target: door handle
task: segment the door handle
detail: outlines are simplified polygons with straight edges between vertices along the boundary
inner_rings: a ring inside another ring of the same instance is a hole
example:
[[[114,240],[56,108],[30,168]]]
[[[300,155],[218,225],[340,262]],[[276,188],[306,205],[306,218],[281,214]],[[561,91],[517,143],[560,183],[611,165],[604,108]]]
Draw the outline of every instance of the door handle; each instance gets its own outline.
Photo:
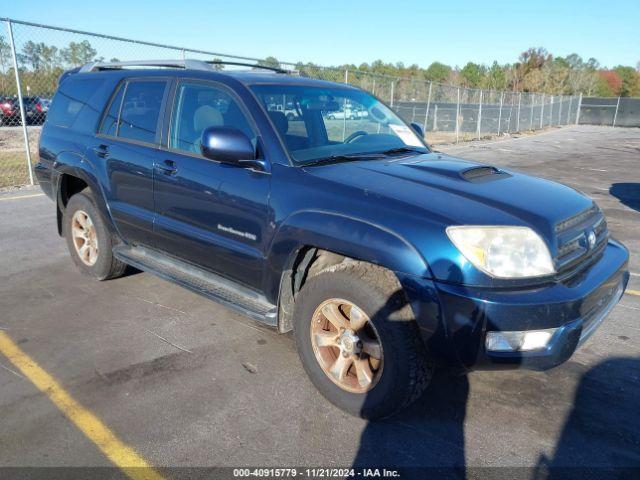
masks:
[[[93,148],[94,153],[99,157],[103,158],[107,158],[109,155],[108,146],[106,145],[100,145],[98,146]]]
[[[167,159],[160,163],[156,163],[156,168],[157,168],[162,171],[166,174],[171,175],[176,173],[177,171],[177,167],[174,161],[170,160]]]

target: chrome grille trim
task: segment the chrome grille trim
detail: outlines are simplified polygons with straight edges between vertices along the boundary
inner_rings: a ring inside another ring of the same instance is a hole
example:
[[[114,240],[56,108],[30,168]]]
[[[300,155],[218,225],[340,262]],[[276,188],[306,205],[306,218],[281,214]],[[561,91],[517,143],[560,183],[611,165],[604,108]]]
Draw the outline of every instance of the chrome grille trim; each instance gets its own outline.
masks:
[[[594,204],[593,206],[586,210],[578,214],[563,221],[557,223],[555,227],[555,232],[559,234],[581,223],[591,216],[599,213],[599,208]]]
[[[587,261],[603,251],[609,236],[605,217],[597,205],[593,204],[590,208],[572,217],[557,223],[555,227],[557,248],[555,259],[556,269],[561,277],[565,278],[571,275],[589,262]],[[587,235],[592,231],[596,234],[595,246],[589,247]]]

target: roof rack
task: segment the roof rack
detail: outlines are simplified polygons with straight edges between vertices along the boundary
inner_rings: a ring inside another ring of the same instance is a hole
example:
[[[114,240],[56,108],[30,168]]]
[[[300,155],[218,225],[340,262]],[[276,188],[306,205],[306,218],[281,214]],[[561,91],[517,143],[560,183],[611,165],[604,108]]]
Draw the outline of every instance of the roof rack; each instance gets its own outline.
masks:
[[[90,62],[81,67],[79,71],[80,73],[84,73],[103,70],[120,69],[128,67],[153,67],[176,68],[203,70],[211,70],[211,67],[205,62],[197,60],[153,60],[131,61],[101,62]]]
[[[217,60],[207,61],[208,64],[213,65],[224,65],[245,66],[260,69],[270,70],[279,73],[292,73],[288,70],[278,67],[266,66],[265,65],[255,64],[240,62],[229,61]]]
[[[279,73],[292,73],[288,71],[280,68],[247,63],[217,60],[210,61],[206,61],[191,59],[186,59],[182,60],[152,60],[130,61],[102,62],[90,62],[84,65],[79,69],[79,73],[86,73],[95,71],[119,69],[130,67],[149,67],[178,68],[208,71],[212,71],[214,65],[228,65],[245,66],[260,69],[270,70]]]

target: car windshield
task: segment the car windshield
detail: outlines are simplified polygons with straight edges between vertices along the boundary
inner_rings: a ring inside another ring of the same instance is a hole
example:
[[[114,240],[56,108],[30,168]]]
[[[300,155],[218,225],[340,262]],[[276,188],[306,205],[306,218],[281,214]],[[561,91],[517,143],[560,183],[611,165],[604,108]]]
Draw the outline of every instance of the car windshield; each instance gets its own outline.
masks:
[[[283,85],[256,85],[251,88],[262,104],[294,162],[299,165],[307,165],[328,161],[361,160],[374,159],[407,152],[429,153],[428,149],[422,139],[391,110],[373,96],[363,91],[341,86],[318,87]]]

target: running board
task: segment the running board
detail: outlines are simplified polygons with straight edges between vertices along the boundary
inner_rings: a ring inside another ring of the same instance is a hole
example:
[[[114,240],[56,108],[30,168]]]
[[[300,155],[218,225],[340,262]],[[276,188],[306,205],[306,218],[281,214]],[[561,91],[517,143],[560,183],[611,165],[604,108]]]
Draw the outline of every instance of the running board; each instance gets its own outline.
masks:
[[[142,247],[121,246],[113,247],[113,253],[115,257],[129,265],[180,285],[265,324],[272,326],[277,326],[277,307],[266,300],[266,298],[256,292],[225,278],[164,254],[160,252]]]

